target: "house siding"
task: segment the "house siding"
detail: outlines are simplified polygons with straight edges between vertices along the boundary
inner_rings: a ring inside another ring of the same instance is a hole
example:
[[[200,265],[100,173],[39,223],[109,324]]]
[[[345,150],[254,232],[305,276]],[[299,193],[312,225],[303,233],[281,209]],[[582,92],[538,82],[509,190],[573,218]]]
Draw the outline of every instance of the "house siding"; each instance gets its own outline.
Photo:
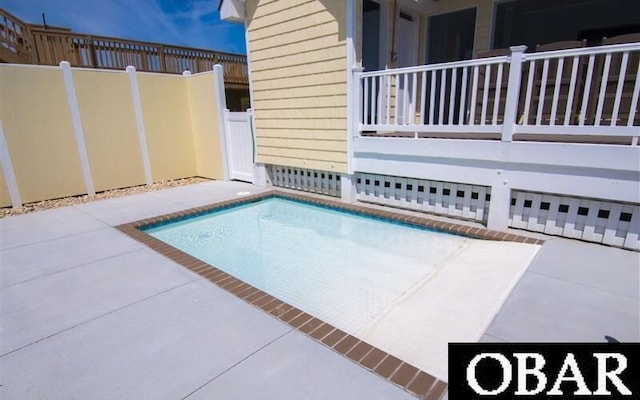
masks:
[[[329,0],[248,0],[246,4],[248,48],[251,73],[253,103],[257,141],[257,162],[339,172],[347,172],[347,136],[346,3]]]

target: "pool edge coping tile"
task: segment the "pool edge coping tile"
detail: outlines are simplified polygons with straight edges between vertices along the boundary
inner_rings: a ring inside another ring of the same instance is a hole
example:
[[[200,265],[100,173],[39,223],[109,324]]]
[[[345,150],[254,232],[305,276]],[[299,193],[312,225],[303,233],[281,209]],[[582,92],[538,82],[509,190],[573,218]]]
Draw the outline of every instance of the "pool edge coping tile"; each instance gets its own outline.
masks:
[[[331,207],[357,215],[364,215],[420,228],[485,240],[500,241],[509,241],[532,244],[543,244],[544,240],[448,222],[437,221],[426,216],[409,216],[391,211],[365,207],[358,204],[347,203],[276,190],[269,190],[264,192],[230,200],[226,200],[115,226],[116,229],[212,283],[239,299],[281,321],[302,334],[392,384],[420,398],[438,399],[447,388],[447,383],[420,369],[301,310],[268,294],[212,265],[198,259],[145,233],[143,229],[180,219],[181,220],[213,212],[220,209],[258,202],[264,199],[275,197],[304,202],[322,207]],[[428,387],[423,390],[417,383],[418,379],[427,379]],[[368,349],[356,359],[353,354],[356,348]],[[375,355],[383,357],[373,365],[366,361]],[[313,329],[305,328],[311,321],[315,325]],[[412,375],[407,379],[406,372],[400,373],[401,368]],[[327,333],[313,335],[317,332]]]

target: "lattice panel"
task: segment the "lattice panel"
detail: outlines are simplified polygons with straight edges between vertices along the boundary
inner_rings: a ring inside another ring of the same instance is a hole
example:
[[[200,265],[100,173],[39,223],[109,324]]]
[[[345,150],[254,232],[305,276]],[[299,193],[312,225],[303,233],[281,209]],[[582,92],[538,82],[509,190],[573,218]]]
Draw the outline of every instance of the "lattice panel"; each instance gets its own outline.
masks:
[[[490,187],[458,183],[426,180],[391,176],[357,173],[356,175],[357,199],[374,203],[459,217],[481,221],[486,221],[487,217],[490,198]]]
[[[640,249],[640,205],[620,203],[604,200],[570,197],[552,194],[517,191],[513,191],[512,196],[509,222],[511,227],[600,243],[637,250]]]
[[[340,175],[336,173],[323,171],[281,166],[268,165],[267,169],[272,185],[287,188],[337,197],[341,197],[341,188]]]

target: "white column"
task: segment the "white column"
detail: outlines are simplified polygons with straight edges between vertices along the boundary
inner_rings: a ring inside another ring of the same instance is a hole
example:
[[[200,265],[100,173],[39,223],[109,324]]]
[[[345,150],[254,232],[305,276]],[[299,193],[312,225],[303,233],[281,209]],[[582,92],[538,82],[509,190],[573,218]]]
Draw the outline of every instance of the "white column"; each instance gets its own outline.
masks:
[[[230,180],[228,160],[228,144],[226,139],[227,123],[226,124],[225,110],[227,112],[224,82],[224,74],[222,65],[216,64],[214,67],[214,77],[216,84],[216,91],[218,110],[219,129],[222,158],[224,180]]]
[[[8,147],[1,119],[0,122],[0,161],[8,192],[13,208],[21,208],[22,204],[21,198],[8,148]]]
[[[349,174],[353,174],[353,142],[354,130],[356,126],[356,112],[355,110],[358,99],[354,94],[356,82],[354,82],[352,68],[356,67],[356,51],[355,47],[356,35],[356,0],[346,0],[346,32],[347,68],[346,72],[347,76],[347,170]]]
[[[72,120],[72,125],[74,130],[74,134],[77,146],[86,190],[89,196],[94,196],[95,193],[86,146],[75,89],[71,68],[69,62],[63,61],[59,64],[62,70],[64,82],[70,111]]]
[[[254,175],[253,184],[260,187],[268,187],[272,186],[272,184],[268,174],[267,169],[265,164],[259,164],[255,163],[254,166]]]
[[[508,228],[509,213],[511,204],[511,186],[507,175],[504,170],[499,169],[495,172],[496,174],[493,185],[491,187],[491,197],[488,216],[487,228],[492,230],[503,231]]]
[[[509,48],[512,51],[510,63],[509,76],[505,106],[502,139],[503,142],[512,142],[514,127],[517,121],[517,115],[521,81],[523,56],[524,51],[528,48],[522,44],[521,46],[513,46]]]
[[[342,174],[340,175],[341,191],[341,200],[348,202],[356,202],[356,180],[355,175]]]
[[[139,140],[141,155],[145,177],[145,181],[147,185],[152,185],[152,173],[150,163],[149,153],[146,138],[146,133],[139,91],[139,87],[137,79],[136,70],[134,66],[129,66],[125,69],[129,75],[132,96]]]

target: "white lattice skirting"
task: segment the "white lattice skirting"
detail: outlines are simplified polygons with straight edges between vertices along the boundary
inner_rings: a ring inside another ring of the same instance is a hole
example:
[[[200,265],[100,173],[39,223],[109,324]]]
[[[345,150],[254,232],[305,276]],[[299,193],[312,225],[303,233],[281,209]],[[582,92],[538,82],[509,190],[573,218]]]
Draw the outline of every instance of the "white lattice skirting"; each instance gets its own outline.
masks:
[[[595,242],[637,250],[640,249],[640,205],[621,203],[604,200],[570,197],[554,194],[537,193],[520,191],[512,191],[512,196],[509,225],[515,228]]]
[[[409,178],[370,174],[356,173],[356,180],[357,200],[421,211],[442,214],[485,222],[487,218],[490,195],[490,188],[485,186]]]
[[[275,186],[322,194],[337,197],[341,197],[341,187],[340,176],[338,173],[315,170],[273,165],[267,165],[267,171],[272,185]]]

